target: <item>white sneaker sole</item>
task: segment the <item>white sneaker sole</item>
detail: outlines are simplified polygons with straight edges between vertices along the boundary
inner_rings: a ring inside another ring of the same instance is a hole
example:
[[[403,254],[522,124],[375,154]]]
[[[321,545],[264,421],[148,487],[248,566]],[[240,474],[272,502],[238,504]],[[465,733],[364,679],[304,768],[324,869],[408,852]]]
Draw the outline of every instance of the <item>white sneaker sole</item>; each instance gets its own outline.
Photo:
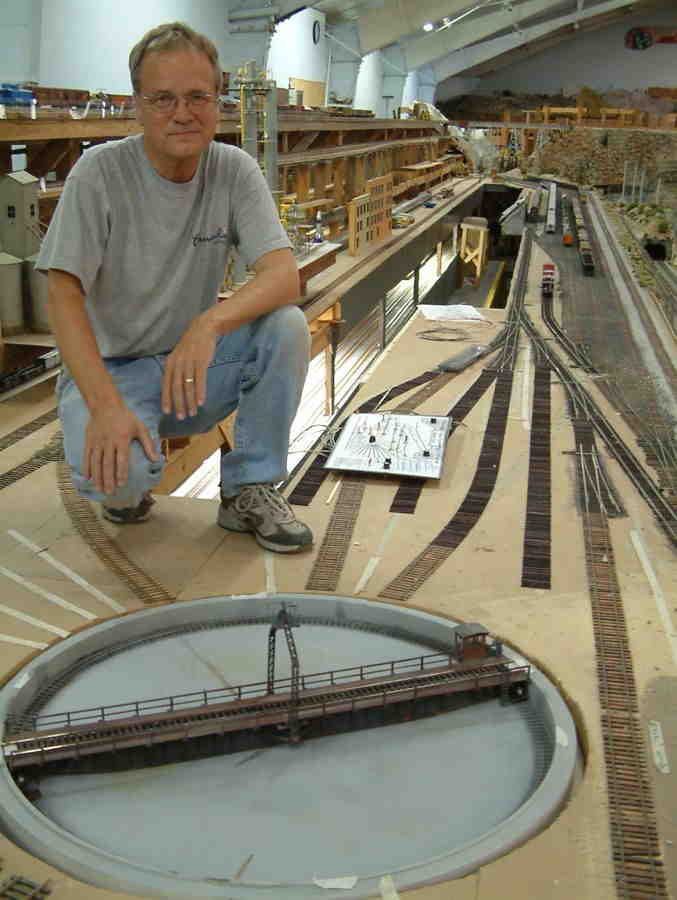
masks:
[[[289,553],[298,552],[312,546],[312,542],[305,544],[298,543],[289,545],[278,543],[259,534],[253,527],[245,526],[241,526],[235,523],[228,517],[228,513],[220,506],[217,523],[220,527],[226,530],[236,533],[252,533],[259,545],[272,552]]]

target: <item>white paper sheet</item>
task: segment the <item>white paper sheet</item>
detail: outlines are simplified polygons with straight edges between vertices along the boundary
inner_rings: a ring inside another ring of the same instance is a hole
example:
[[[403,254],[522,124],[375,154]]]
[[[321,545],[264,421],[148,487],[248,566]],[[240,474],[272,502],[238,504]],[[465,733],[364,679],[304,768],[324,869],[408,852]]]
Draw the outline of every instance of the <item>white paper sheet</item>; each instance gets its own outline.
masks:
[[[434,305],[420,304],[417,308],[426,319],[440,321],[458,321],[467,320],[488,321],[476,307],[464,304],[448,305]]]

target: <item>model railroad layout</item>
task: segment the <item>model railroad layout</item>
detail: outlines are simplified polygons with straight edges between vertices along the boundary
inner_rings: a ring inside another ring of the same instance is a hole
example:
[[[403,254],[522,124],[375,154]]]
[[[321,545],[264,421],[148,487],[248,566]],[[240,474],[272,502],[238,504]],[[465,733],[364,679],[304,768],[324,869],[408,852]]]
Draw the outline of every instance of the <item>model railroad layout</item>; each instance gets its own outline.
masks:
[[[504,418],[509,400],[517,337],[523,325],[521,314],[526,287],[526,274],[532,238],[528,229],[522,243],[508,320],[502,332],[487,347],[483,356],[491,358],[489,363],[458,404],[446,412],[452,420],[450,435],[489,387],[496,382],[492,404],[475,478],[467,495],[456,515],[418,556],[380,593],[381,598],[408,600],[469,533],[490,499],[499,467],[506,422]],[[363,496],[367,475],[354,472],[344,476],[323,541],[318,550],[312,572],[306,585],[308,589],[335,590],[344,563]],[[677,541],[677,513],[611,424],[565,366],[560,366],[562,383],[571,386],[577,396],[576,409],[583,405],[590,418],[591,426],[616,458],[649,505],[673,544]],[[304,506],[311,502],[327,474],[324,464],[327,453],[321,448],[290,494],[289,501]],[[549,578],[544,560],[549,542],[549,522],[543,513],[536,533],[527,536],[525,547],[540,547],[537,561],[532,564],[527,556],[523,564],[523,585],[532,581],[526,570],[541,568],[544,573],[540,585],[534,580],[533,586],[549,587]],[[586,372],[596,372],[585,348],[569,339],[555,321],[549,297],[544,304],[544,320],[570,355],[574,364]],[[360,412],[376,408],[387,398],[392,399],[424,383],[432,391],[440,377],[429,371],[390,388],[359,406]],[[597,480],[605,496],[617,498],[609,507],[610,514],[621,514],[622,507],[597,456]],[[543,511],[548,507],[548,475],[539,463]],[[426,483],[422,479],[418,482],[404,489],[416,497]],[[399,508],[392,504],[391,512],[414,512],[415,501]],[[536,518],[527,514],[527,531],[536,528]]]
[[[182,754],[186,742],[213,736],[220,739],[214,752],[224,752],[236,733],[253,732],[264,747],[284,739],[296,744],[303,738],[333,731],[337,717],[342,717],[341,730],[392,723],[404,709],[404,720],[425,714],[430,701],[436,699],[435,713],[443,709],[444,698],[473,700],[499,696],[505,703],[528,699],[531,666],[518,664],[504,654],[501,642],[491,638],[486,628],[476,623],[458,625],[454,630],[454,646],[447,652],[357,666],[307,675],[301,673],[292,628],[297,625],[284,603],[268,633],[268,679],[262,682],[53,714],[8,718],[3,750],[5,760],[11,771],[40,768],[52,772],[60,762],[67,761],[69,771],[77,771],[80,761],[104,754],[121,754],[134,748],[153,748],[160,744],[177,743]],[[284,632],[291,661],[291,677],[275,679],[275,637],[278,629]],[[138,753],[131,764],[140,765]],[[377,712],[369,718],[357,714]]]
[[[541,285],[542,304],[541,309],[542,318],[547,327],[570,358],[573,365],[578,367],[584,372],[593,374],[597,372],[589,357],[587,349],[580,343],[573,340],[562,328],[556,320],[553,309],[554,294],[556,283],[556,266],[550,262],[543,265]]]
[[[601,439],[648,504],[673,546],[677,544],[677,512],[598,406],[540,334],[524,311],[527,260],[532,236],[528,229],[523,240],[508,322],[499,338],[492,343],[491,351],[499,351],[465,395],[480,395],[495,381],[494,395],[475,477],[459,510],[433,541],[380,592],[380,597],[401,601],[409,599],[469,533],[489,501],[500,463],[518,331],[523,328],[531,340],[536,358],[522,586],[549,587],[550,553],[549,380],[553,370],[566,391],[573,425],[579,498],[584,536],[597,659],[615,874],[621,897],[662,899],[668,897],[641,729],[632,663],[608,520],[611,516],[624,514],[618,494],[604,468],[595,445],[595,436]],[[594,259],[585,230],[579,250],[584,275],[594,275]],[[585,370],[593,368],[583,351],[575,345],[564,347]],[[327,553],[326,570],[337,566]],[[405,384],[390,389],[391,394],[408,389]],[[585,227],[579,202],[573,205]],[[551,306],[548,315],[552,326],[556,325]],[[343,510],[335,510],[332,519],[339,518]]]
[[[521,329],[531,340],[536,360],[533,426],[549,391],[550,372],[554,373],[566,391],[572,422],[580,512],[584,538],[597,665],[605,770],[607,774],[612,844],[612,860],[620,897],[662,900],[668,897],[639,714],[633,668],[608,519],[618,512],[618,494],[601,464],[594,439],[600,439],[646,501],[673,547],[677,542],[677,514],[670,498],[666,498],[583,386],[575,379],[552,345],[547,344],[521,305],[530,239],[530,231],[525,232],[508,321],[501,334],[487,349],[488,364],[458,403],[468,410],[495,383],[494,395],[478,473],[458,514],[443,528],[443,539],[432,542],[423,554],[425,564],[411,572],[395,599],[407,600],[468,533],[491,498],[493,487],[487,468],[496,470],[500,462],[505,411],[509,397],[517,335]],[[524,541],[530,529],[534,552],[532,570],[537,574],[549,565],[549,461],[537,452],[530,457],[528,497],[533,497],[535,516],[528,515]],[[456,374],[434,370],[425,372],[377,395],[359,407],[361,411],[371,412],[385,402],[412,393],[425,398],[442,389]],[[291,502],[310,504],[328,472],[324,467],[326,452],[322,447],[290,494]],[[585,275],[595,274],[594,247],[601,256],[592,228],[588,233],[579,200],[571,208],[579,213],[591,250],[589,260],[580,259]],[[548,441],[549,423],[544,412],[536,445],[542,448]],[[345,556],[332,561],[326,555],[326,567],[337,581]],[[343,482],[361,482],[363,492],[367,477],[351,474]],[[362,499],[360,495],[353,507],[353,525]],[[425,480],[413,486],[410,478],[408,490],[422,490]],[[332,518],[342,512],[341,493]],[[522,584],[529,585],[525,561]],[[354,697],[331,699],[350,704]],[[416,401],[403,399],[402,407]],[[612,253],[618,253],[611,239]]]

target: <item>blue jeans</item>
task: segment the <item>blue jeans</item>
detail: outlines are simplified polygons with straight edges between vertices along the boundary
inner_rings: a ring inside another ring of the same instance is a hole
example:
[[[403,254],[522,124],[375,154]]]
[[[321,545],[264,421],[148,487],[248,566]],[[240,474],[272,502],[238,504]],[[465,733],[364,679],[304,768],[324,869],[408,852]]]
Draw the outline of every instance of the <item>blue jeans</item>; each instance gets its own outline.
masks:
[[[57,388],[66,459],[72,470],[74,485],[80,494],[90,500],[110,502],[117,506],[133,506],[160,481],[165,462],[160,452],[160,437],[183,436],[206,432],[237,408],[234,449],[221,457],[221,488],[224,496],[234,496],[245,483],[277,483],[286,477],[289,434],[301,397],[309,360],[309,333],[304,313],[296,306],[284,306],[220,338],[208,370],[206,401],[195,416],[180,421],[173,415],[163,415],[161,408],[162,383],[167,354],[138,358],[108,358],[104,362],[128,408],[145,423],[160,459],[152,463],[136,439],[131,444],[128,482],[113,494],[105,494],[95,489],[91,480],[83,477],[82,466],[86,426],[89,420],[89,411],[73,378],[68,375],[60,377]]]

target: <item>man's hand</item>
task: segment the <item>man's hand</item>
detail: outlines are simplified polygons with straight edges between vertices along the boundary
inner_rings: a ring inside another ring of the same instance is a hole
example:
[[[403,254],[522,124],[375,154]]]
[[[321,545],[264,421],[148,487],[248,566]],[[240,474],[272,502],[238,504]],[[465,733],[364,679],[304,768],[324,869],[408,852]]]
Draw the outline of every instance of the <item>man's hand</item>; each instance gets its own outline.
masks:
[[[178,420],[184,419],[186,415],[195,416],[199,406],[204,404],[206,397],[206,381],[207,369],[214,355],[217,337],[217,332],[209,310],[195,319],[167,359],[163,382],[162,399],[162,409],[165,414],[170,414],[173,409]]]
[[[123,405],[116,405],[92,415],[86,429],[83,465],[83,473],[85,477],[92,480],[96,489],[107,494],[112,494],[127,482],[129,469],[129,451],[132,440],[137,439],[141,444],[148,458],[153,462],[158,459],[150,434],[144,423]]]

